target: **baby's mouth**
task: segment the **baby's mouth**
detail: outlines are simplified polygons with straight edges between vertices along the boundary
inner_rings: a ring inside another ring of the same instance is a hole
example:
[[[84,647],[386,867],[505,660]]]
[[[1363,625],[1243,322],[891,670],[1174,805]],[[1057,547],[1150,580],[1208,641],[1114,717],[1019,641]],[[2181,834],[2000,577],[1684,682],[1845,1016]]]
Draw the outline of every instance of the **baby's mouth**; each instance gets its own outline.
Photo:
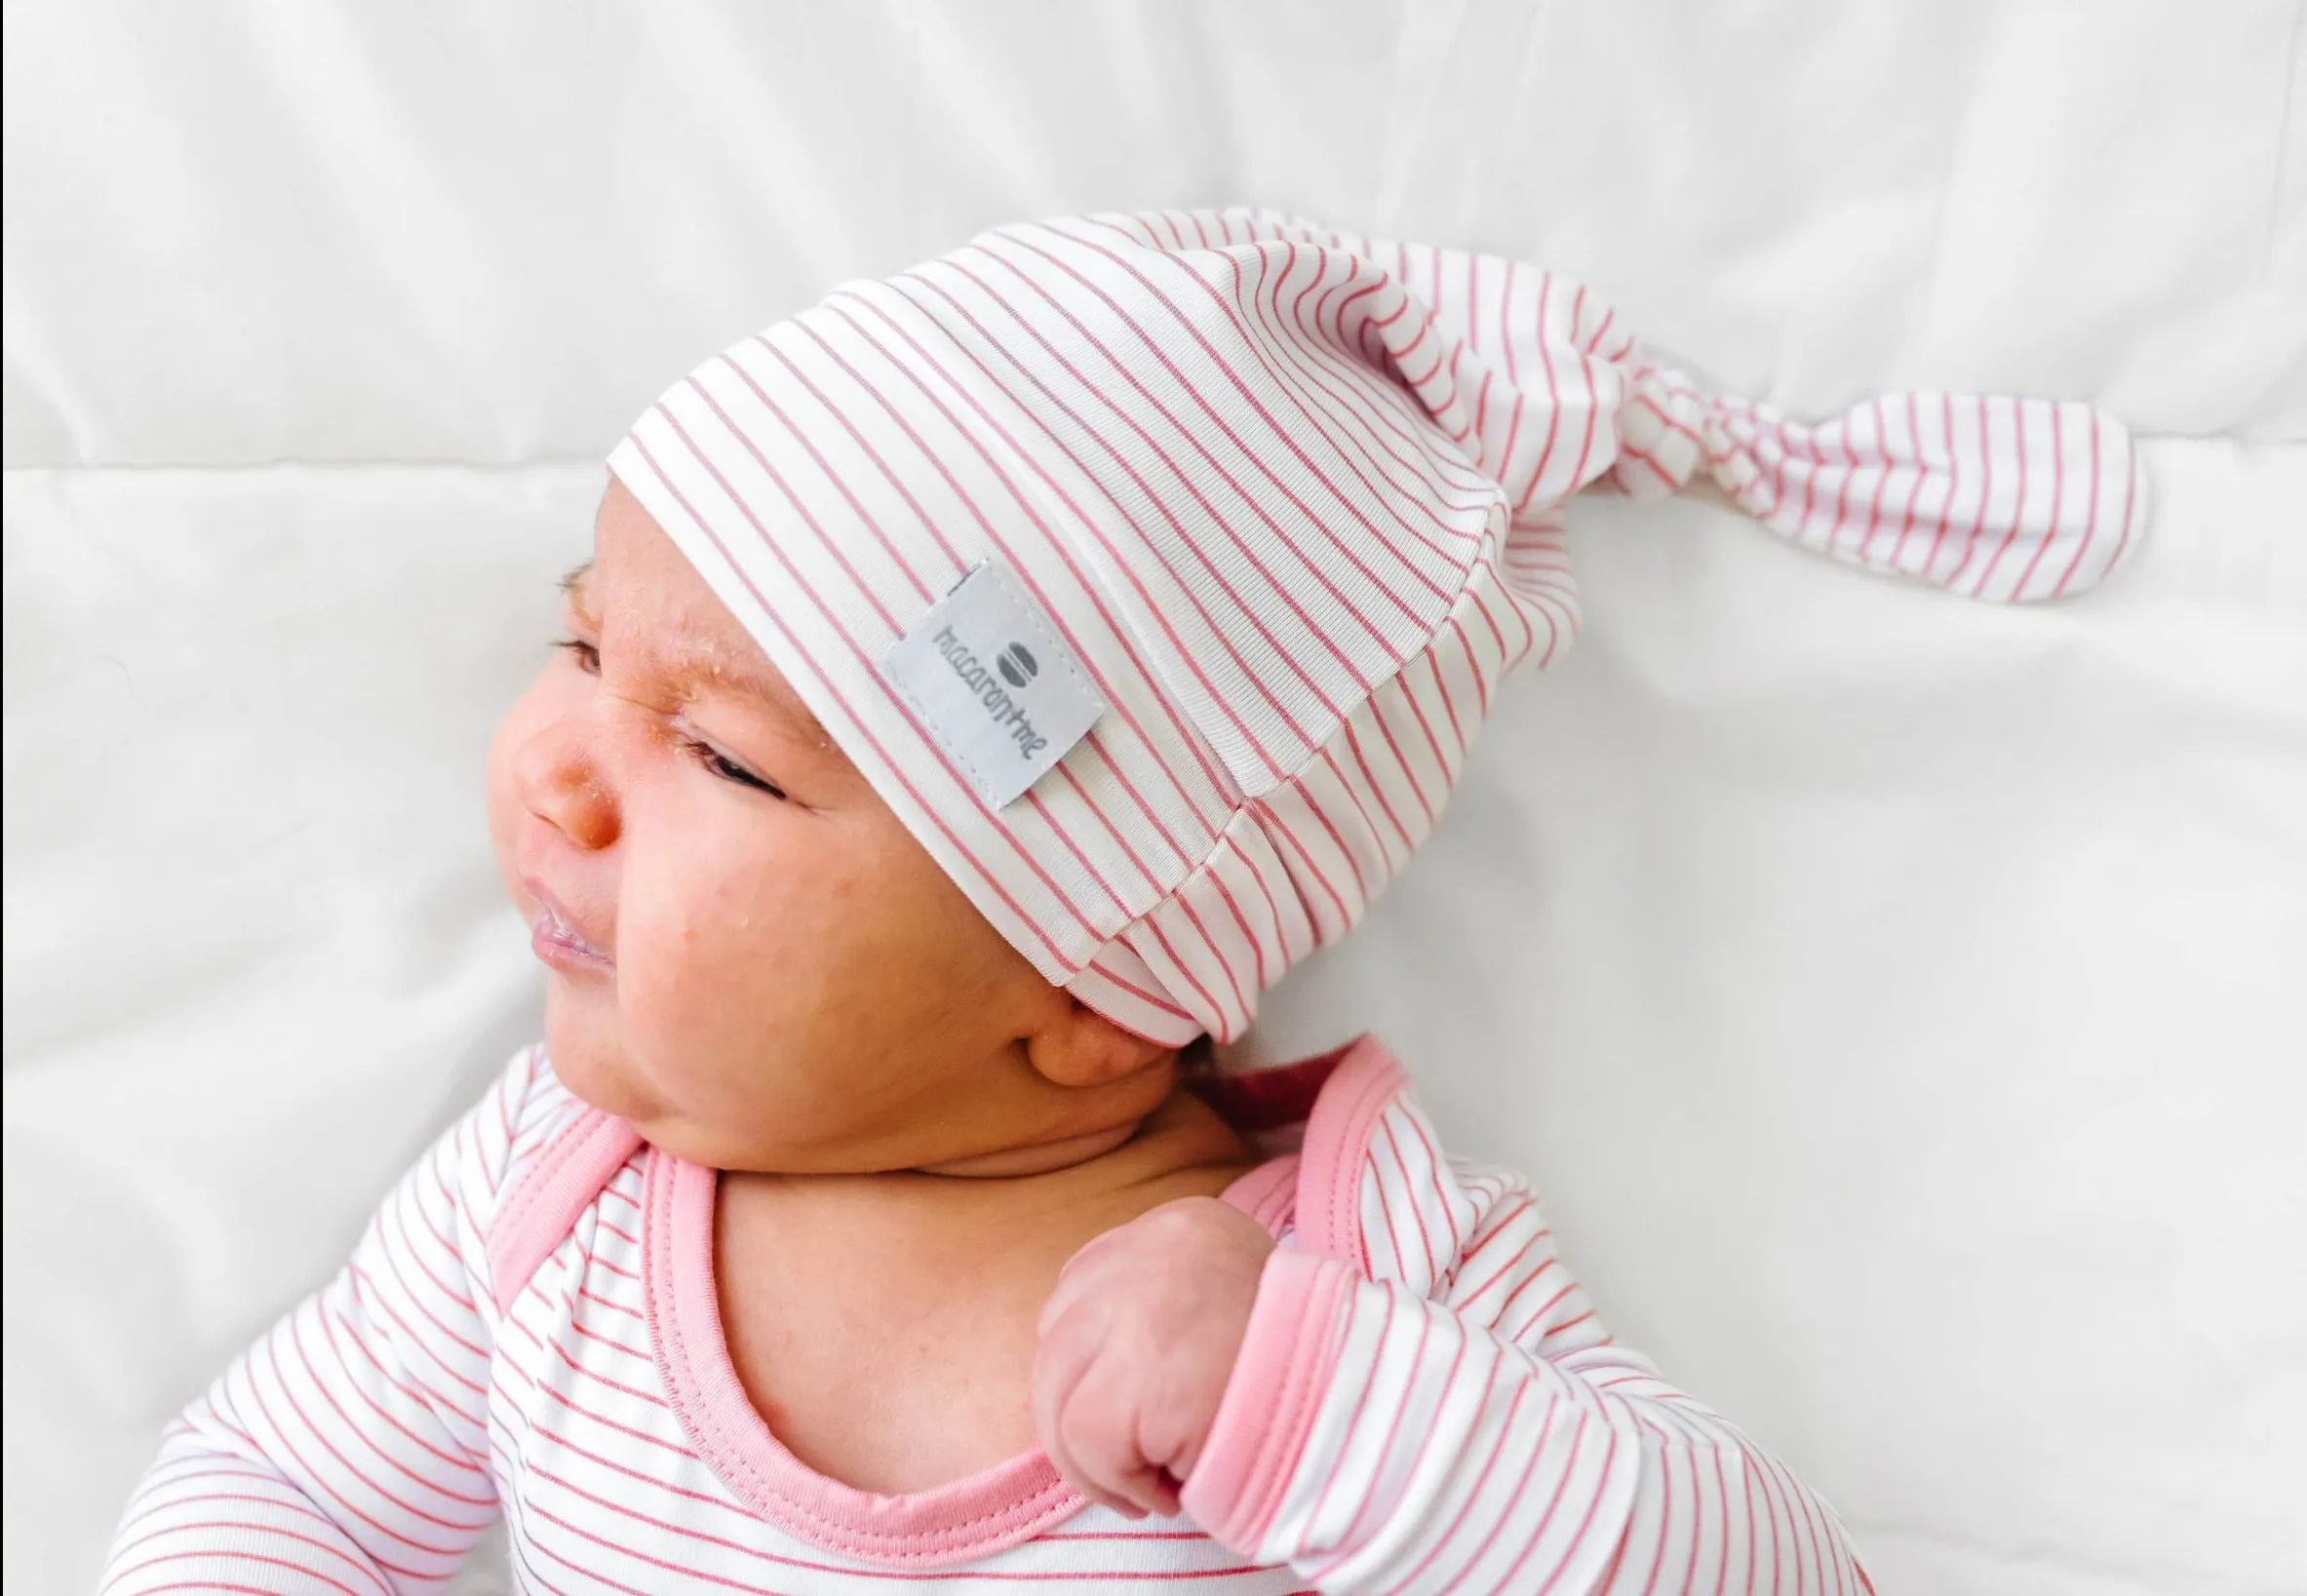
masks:
[[[570,973],[596,973],[614,968],[611,956],[587,940],[545,891],[534,882],[526,882],[536,904],[531,922],[531,946],[537,956],[547,964]]]

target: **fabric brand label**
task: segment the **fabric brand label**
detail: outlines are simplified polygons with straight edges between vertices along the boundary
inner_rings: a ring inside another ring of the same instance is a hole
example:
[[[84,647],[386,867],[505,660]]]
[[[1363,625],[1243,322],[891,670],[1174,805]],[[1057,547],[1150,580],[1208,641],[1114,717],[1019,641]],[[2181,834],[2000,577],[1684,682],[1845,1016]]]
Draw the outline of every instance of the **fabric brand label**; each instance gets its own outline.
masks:
[[[1017,577],[1001,564],[987,560],[971,567],[956,585],[897,641],[880,666],[989,805],[1000,809],[1016,799],[1074,747],[1107,708],[1075,657]]]

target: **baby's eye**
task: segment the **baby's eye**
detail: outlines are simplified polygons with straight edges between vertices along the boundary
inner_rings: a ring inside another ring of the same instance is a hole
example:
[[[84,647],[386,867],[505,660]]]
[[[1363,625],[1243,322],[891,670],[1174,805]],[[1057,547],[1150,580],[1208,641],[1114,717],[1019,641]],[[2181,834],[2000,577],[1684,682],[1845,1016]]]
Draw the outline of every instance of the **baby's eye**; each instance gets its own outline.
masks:
[[[749,771],[707,743],[693,739],[684,739],[684,747],[694,759],[711,774],[736,785],[760,791],[781,799],[787,797],[782,789]]]
[[[601,670],[600,652],[597,645],[578,640],[570,639],[559,642],[556,646],[569,653],[575,661],[579,669],[589,675],[598,676]]]

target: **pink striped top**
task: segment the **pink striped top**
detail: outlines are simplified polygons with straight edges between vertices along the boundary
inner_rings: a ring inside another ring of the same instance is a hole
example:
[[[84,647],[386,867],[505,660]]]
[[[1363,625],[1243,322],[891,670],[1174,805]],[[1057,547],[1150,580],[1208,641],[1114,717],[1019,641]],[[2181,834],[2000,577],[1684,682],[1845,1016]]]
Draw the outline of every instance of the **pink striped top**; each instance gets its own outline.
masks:
[[[341,1274],[258,1341],[172,1428],[117,1533],[104,1591],[404,1592],[436,1589],[500,1512],[508,1522],[515,1588],[542,1593],[1184,1588],[1215,1592],[1856,1592],[1869,1589],[1830,1508],[1773,1460],[1607,1335],[1560,1261],[1527,1186],[1514,1175],[1446,1157],[1387,1052],[1368,1039],[1331,1056],[1217,1088],[1260,1124],[1300,1119],[1296,1142],[1226,1193],[1279,1237],[1208,1448],[1185,1489],[1186,1517],[1134,1523],[1081,1500],[1037,1451],[928,1493],[873,1496],[813,1472],[783,1449],[743,1396],[722,1337],[712,1278],[713,1172],[670,1158],[569,1096],[534,1049],[398,1186]]]

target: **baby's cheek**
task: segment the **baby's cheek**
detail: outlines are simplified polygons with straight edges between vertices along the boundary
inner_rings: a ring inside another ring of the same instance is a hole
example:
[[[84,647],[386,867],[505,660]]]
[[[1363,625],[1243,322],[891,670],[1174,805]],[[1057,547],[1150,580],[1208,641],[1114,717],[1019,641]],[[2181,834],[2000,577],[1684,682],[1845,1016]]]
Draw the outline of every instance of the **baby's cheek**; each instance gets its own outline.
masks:
[[[690,1102],[724,1096],[757,1071],[762,1054],[772,1048],[785,1023],[776,1003],[775,965],[755,944],[753,929],[717,913],[709,883],[684,893],[684,875],[676,868],[651,869],[639,859],[628,859],[624,873],[618,928],[617,997],[627,1044],[649,1074],[662,1079],[669,1094]]]
[[[489,834],[496,866],[509,892],[516,890],[519,879],[513,850],[516,826],[522,810],[514,791],[507,739],[509,720],[501,725],[489,748],[485,776],[485,803]]]
[[[528,812],[516,774],[516,753],[545,725],[553,708],[552,663],[547,665],[501,720],[489,746],[485,767],[485,808],[494,859],[508,890],[518,896],[519,870],[515,862],[515,841],[521,821]]]

